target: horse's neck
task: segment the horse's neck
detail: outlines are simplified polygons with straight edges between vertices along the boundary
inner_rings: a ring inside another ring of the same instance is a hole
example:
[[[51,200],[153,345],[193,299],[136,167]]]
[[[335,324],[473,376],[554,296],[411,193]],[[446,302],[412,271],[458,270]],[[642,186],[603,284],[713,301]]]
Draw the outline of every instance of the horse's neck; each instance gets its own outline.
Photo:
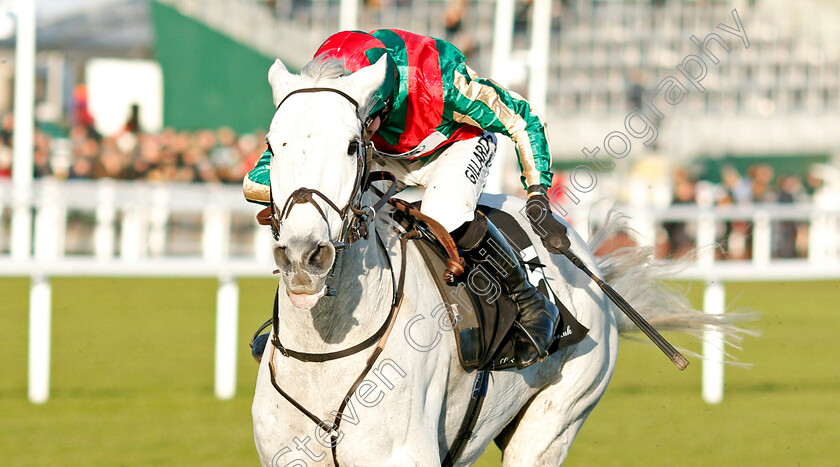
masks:
[[[278,333],[281,342],[292,349],[305,352],[335,351],[357,344],[376,332],[387,317],[392,299],[392,275],[373,233],[368,239],[356,242],[338,255],[335,276],[327,282],[336,292],[336,296],[322,298],[316,307],[308,311],[294,308],[281,286],[278,309],[279,322]]]

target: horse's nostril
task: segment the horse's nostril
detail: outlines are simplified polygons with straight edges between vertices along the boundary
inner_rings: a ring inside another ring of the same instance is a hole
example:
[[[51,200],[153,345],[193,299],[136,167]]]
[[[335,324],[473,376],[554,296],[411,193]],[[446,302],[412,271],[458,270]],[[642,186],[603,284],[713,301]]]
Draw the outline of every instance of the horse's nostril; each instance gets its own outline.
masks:
[[[286,247],[282,246],[275,246],[274,251],[274,256],[275,262],[279,270],[284,271],[289,271],[291,268],[291,262],[288,257],[286,253]]]
[[[334,249],[329,243],[319,243],[313,247],[310,253],[307,257],[306,264],[309,270],[314,273],[323,273],[331,267],[334,256]]]

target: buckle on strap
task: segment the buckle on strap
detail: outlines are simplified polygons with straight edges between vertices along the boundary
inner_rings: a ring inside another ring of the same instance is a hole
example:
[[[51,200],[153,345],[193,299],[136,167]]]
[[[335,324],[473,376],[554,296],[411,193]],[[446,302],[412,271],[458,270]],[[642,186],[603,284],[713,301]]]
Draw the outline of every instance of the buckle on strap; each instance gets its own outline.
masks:
[[[280,351],[283,356],[288,358],[289,354],[287,350],[282,344],[276,337],[272,337],[271,342],[274,347],[278,350]]]

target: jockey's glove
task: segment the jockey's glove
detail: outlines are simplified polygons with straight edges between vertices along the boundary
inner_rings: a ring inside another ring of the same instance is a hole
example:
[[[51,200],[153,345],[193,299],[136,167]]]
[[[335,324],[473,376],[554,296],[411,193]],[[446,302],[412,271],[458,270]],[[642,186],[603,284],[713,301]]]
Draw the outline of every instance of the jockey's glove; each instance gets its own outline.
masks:
[[[529,197],[526,203],[526,213],[529,220],[534,231],[541,239],[544,245],[549,252],[556,254],[562,254],[570,248],[570,242],[567,235],[567,228],[553,216],[548,199],[545,192],[545,188],[541,186],[532,186],[528,188]]]

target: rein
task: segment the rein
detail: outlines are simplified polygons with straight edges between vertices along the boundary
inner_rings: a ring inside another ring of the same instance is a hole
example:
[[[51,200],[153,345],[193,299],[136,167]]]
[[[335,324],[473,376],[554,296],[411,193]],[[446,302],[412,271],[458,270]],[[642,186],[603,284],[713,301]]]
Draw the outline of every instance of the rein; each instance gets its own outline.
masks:
[[[331,449],[334,465],[338,467],[336,448],[338,443],[338,431],[346,405],[359,385],[365,378],[384,349],[394,323],[401,307],[404,291],[406,263],[407,240],[419,237],[419,232],[413,230],[400,236],[401,258],[399,278],[395,283],[391,307],[387,318],[381,327],[371,336],[357,345],[341,351],[317,354],[292,351],[283,347],[278,338],[277,331],[279,322],[278,311],[278,299],[275,295],[273,318],[272,343],[269,355],[269,366],[271,383],[277,392],[304,415],[325,431],[334,433],[331,438]],[[283,390],[277,381],[274,360],[275,349],[279,350],[285,357],[291,357],[304,362],[321,362],[333,360],[352,355],[370,347],[375,342],[376,346],[370,355],[364,368],[347,392],[340,405],[332,422],[321,419]],[[388,261],[389,269],[393,270],[389,255],[382,244],[378,236],[374,234]]]

